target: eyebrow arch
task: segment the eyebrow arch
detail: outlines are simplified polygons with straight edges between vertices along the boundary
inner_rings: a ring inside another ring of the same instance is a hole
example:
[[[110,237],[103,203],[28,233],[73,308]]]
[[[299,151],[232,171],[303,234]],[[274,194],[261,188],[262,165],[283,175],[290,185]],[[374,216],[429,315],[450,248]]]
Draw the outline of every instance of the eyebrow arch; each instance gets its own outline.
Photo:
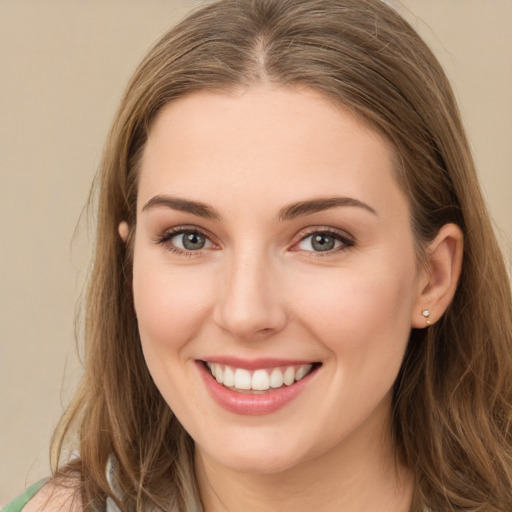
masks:
[[[173,197],[165,195],[157,195],[152,198],[146,203],[142,209],[143,212],[150,210],[156,207],[166,207],[174,210],[187,212],[200,217],[209,219],[220,220],[221,216],[215,209],[205,204],[200,202]]]
[[[322,198],[303,201],[291,204],[285,207],[280,210],[277,217],[278,221],[285,221],[333,208],[344,207],[357,207],[365,209],[375,215],[378,215],[376,211],[369,205],[357,199],[346,197],[331,197],[329,198]]]
[[[343,197],[331,197],[308,200],[290,204],[281,209],[278,213],[277,218],[278,221],[285,221],[308,215],[329,209],[341,207],[360,207],[377,216],[377,212],[371,207],[362,201],[353,198]],[[152,198],[146,203],[142,209],[143,213],[156,207],[164,207],[179,211],[184,211],[203,218],[216,220],[220,220],[221,216],[218,211],[205,203],[164,195],[157,195]]]

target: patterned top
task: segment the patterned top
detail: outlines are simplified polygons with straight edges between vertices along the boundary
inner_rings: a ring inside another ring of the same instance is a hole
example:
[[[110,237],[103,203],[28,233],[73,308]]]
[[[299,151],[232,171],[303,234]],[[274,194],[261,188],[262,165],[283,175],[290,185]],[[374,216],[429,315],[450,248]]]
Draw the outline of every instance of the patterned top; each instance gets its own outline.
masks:
[[[110,456],[107,464],[106,473],[107,480],[114,494],[118,497],[120,497],[120,492],[116,484],[115,477],[115,473],[117,468],[117,464],[116,459],[112,456]],[[106,512],[121,512],[119,508],[113,500],[109,497],[107,497],[106,504]]]

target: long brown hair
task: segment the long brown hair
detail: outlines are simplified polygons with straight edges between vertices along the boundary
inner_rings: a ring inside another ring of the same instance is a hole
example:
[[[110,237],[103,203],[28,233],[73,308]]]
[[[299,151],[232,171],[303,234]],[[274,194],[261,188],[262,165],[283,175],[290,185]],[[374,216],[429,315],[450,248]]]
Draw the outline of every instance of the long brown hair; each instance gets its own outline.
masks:
[[[124,510],[161,509],[200,510],[192,462],[193,444],[155,387],[144,361],[131,296],[131,243],[123,244],[117,232],[120,221],[136,226],[137,175],[139,159],[155,116],[167,102],[199,89],[227,91],[261,82],[311,88],[348,108],[388,138],[397,154],[397,179],[410,200],[418,257],[444,224],[454,221],[464,232],[463,270],[455,297],[442,319],[428,329],[412,330],[406,355],[394,389],[393,429],[396,452],[414,472],[417,485],[414,510],[512,511],[512,303],[508,276],[477,181],[474,166],[452,90],[436,58],[412,28],[386,4],[378,0],[220,0],[197,11],[163,37],[140,64],[126,90],[108,138],[99,177],[96,251],[85,311],[85,373],[79,389],[54,438],[54,457],[61,455],[64,440],[77,433],[80,457],[57,470],[59,478],[78,474],[85,511],[95,509],[109,496]],[[105,468],[110,456],[116,461],[116,496],[105,478]]]

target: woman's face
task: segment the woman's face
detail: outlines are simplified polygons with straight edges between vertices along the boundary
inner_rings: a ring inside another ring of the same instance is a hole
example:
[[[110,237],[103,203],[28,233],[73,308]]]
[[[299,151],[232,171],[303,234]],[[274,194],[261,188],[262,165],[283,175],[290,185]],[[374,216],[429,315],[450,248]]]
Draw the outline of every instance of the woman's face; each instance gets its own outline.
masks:
[[[195,441],[199,455],[236,471],[279,472],[328,454],[349,452],[354,446],[370,448],[381,443],[389,421],[392,388],[402,361],[420,292],[421,274],[415,257],[408,202],[395,180],[391,145],[348,113],[313,91],[259,86],[230,95],[199,91],[169,104],[155,120],[142,158],[134,252],[133,293],[142,345],[148,368],[163,397]]]

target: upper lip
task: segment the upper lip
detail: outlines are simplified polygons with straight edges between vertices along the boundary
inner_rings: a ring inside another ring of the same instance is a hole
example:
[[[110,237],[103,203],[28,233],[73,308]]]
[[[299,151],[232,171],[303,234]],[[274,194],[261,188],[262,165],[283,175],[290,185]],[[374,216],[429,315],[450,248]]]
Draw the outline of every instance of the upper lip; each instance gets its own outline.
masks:
[[[230,356],[213,356],[201,358],[201,361],[226,365],[237,368],[241,368],[249,370],[268,368],[314,364],[316,361],[301,359],[264,358],[246,359]]]

